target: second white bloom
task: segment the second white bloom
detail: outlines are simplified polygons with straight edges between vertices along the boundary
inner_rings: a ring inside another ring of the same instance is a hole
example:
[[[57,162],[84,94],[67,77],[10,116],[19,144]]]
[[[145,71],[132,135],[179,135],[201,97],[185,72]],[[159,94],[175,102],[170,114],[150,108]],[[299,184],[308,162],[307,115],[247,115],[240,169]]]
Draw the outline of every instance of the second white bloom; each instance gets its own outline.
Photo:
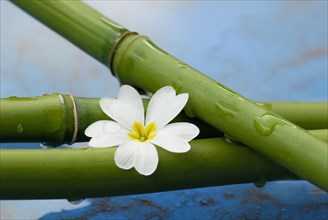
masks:
[[[163,87],[153,95],[148,105],[146,117],[144,115],[144,109],[141,97],[133,87],[125,85],[120,88],[119,94],[117,99],[107,98],[101,98],[100,103],[101,110],[115,121],[104,120],[98,121],[92,124],[86,129],[85,134],[92,138],[88,144],[92,147],[109,147],[118,146],[115,155],[115,162],[117,166],[123,169],[131,169],[133,166],[140,174],[147,175],[152,174],[156,169],[159,161],[157,151],[154,145],[157,145],[171,152],[178,153],[183,153],[190,150],[190,146],[188,142],[194,138],[199,134],[199,129],[193,124],[183,122],[168,124],[172,119],[176,117],[186,104],[188,99],[188,93],[176,95],[175,90],[170,86]]]

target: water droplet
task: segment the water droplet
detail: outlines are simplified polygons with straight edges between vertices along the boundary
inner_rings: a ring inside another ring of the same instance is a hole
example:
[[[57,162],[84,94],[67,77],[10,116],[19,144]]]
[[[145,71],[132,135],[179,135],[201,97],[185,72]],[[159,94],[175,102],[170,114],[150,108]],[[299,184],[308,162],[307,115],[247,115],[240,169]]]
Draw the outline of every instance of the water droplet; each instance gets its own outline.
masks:
[[[259,134],[263,136],[267,136],[271,134],[273,132],[274,128],[275,125],[273,124],[269,126],[270,125],[266,125],[260,122],[261,118],[259,117],[257,117],[254,121],[254,126],[256,130],[257,130]]]
[[[43,149],[52,149],[56,147],[57,146],[46,143],[40,143],[40,148]]]
[[[222,116],[226,116],[227,114],[221,107],[219,103],[216,103],[214,107],[215,107],[215,111],[217,115]]]
[[[222,116],[232,116],[232,114],[224,108],[221,104],[217,103],[215,105],[215,110],[217,115]]]
[[[233,101],[231,102],[219,101],[221,102],[216,103],[214,107],[216,112],[219,116],[229,116],[234,117],[235,114],[241,111],[239,109],[237,106]]]
[[[224,134],[224,138],[228,143],[233,144],[239,144],[242,142],[239,142],[239,140],[230,136],[226,134]]]
[[[271,110],[272,106],[272,104],[270,103],[257,103],[258,105],[268,110]]]
[[[22,133],[24,130],[24,128],[22,124],[18,124],[17,128],[17,132],[20,133]]]
[[[222,89],[229,93],[230,95],[235,96],[237,95],[237,93],[223,85],[217,82],[216,84],[218,88],[219,87],[221,89]]]
[[[144,52],[139,52],[141,53],[137,53],[135,57],[138,58],[140,59],[138,60],[147,60],[148,58],[148,54]]]
[[[77,205],[81,204],[84,200],[85,199],[75,198],[71,198],[66,200],[68,201],[68,202],[73,205]]]
[[[145,44],[149,47],[153,49],[153,51],[155,51],[158,55],[171,57],[171,55],[170,55],[165,51],[160,48],[152,42],[150,41],[145,41]]]
[[[198,74],[197,78],[196,82],[198,83],[196,84],[201,84],[200,74],[199,76]]]
[[[275,126],[280,125],[282,126],[287,125],[291,126],[294,128],[296,128],[296,126],[285,120],[274,115],[270,113],[265,113],[264,115],[256,117],[253,122],[254,127],[260,135],[265,136],[272,134],[275,128]]]
[[[185,114],[189,117],[192,118],[196,117],[195,116],[195,114],[192,107],[190,107],[192,106],[187,104],[184,109]]]
[[[265,175],[261,175],[254,183],[255,186],[258,187],[263,187],[266,185],[267,179],[266,181],[266,176]]]
[[[177,62],[177,65],[179,69],[189,69],[191,68],[187,65],[181,62]]]
[[[7,98],[7,100],[12,101],[17,99],[19,97],[15,96],[11,96]]]
[[[176,91],[178,93],[182,93],[183,88],[182,90],[182,88],[183,84],[181,80],[180,79],[177,81],[172,81],[172,85]]]
[[[109,20],[108,18],[102,17],[101,16],[100,21],[107,25],[111,27],[114,27],[118,29],[122,29],[124,28],[120,25],[114,22]]]

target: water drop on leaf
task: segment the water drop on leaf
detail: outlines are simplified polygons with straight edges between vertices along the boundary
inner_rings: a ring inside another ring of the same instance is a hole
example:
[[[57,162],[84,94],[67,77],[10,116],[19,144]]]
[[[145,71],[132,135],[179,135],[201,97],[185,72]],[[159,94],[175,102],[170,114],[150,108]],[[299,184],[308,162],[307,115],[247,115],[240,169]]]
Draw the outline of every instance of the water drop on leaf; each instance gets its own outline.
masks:
[[[181,62],[177,62],[177,65],[179,69],[189,69],[191,68],[187,65]]]
[[[258,187],[264,187],[265,186],[267,181],[266,176],[263,175],[259,177],[254,183],[255,186]]]
[[[256,117],[253,122],[254,126],[254,127],[260,135],[264,136],[268,136],[269,135],[273,132],[275,124],[271,123],[267,120],[262,117]]]
[[[196,117],[195,116],[195,114],[193,108],[191,107],[192,106],[187,104],[184,109],[185,114],[189,117],[192,118]]]
[[[68,201],[68,202],[73,205],[77,205],[81,204],[84,200],[85,199],[75,198],[71,198],[66,200]]]
[[[241,146],[240,144],[242,143],[237,139],[230,136],[225,133],[224,136],[225,141],[226,141],[231,144],[237,144]]]
[[[233,117],[240,111],[235,103],[231,102],[231,103],[220,101],[214,105],[217,115],[222,116],[229,116]]]
[[[18,124],[17,128],[17,132],[20,133],[22,133],[24,130],[24,128],[22,124]]]
[[[258,105],[268,110],[271,110],[272,106],[272,104],[270,103],[257,103]]]
[[[274,130],[277,125],[284,126],[289,126],[293,128],[296,128],[296,126],[285,120],[276,116],[271,113],[265,113],[265,114],[261,116],[257,116],[253,121],[254,128],[256,129],[259,134],[263,136],[267,136],[272,134]]]
[[[56,147],[57,146],[46,143],[40,143],[40,148],[43,149],[52,149]]]

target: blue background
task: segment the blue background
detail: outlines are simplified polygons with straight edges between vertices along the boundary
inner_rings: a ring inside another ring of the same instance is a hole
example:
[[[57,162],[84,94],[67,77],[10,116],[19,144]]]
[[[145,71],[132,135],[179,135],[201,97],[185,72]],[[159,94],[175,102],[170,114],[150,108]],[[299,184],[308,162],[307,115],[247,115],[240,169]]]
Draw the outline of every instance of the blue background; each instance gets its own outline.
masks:
[[[328,39],[327,34],[327,1],[121,1],[88,1],[86,2],[113,20],[130,29],[150,37],[158,46],[211,77],[247,97],[257,101],[327,101],[327,43]],[[65,200],[1,201],[1,219],[166,219],[328,219],[328,195],[305,181],[281,181],[266,184],[264,188],[257,188],[252,184],[246,184],[167,192],[143,195],[93,199],[88,199],[78,205],[72,205]],[[16,96],[36,96],[51,92],[70,93],[77,96],[93,97],[116,96],[120,85],[107,68],[29,16],[9,2],[1,0],[1,97]],[[1,148],[38,148],[39,144],[1,144]]]

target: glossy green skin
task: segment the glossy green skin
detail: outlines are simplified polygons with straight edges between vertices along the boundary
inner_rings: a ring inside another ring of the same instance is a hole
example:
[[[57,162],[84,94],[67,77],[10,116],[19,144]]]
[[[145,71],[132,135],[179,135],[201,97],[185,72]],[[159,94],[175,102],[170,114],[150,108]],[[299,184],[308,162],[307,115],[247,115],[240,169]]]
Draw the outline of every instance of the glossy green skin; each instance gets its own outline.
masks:
[[[26,141],[31,142],[46,142],[50,145],[57,145],[66,142],[66,134],[73,132],[73,125],[72,120],[73,116],[72,111],[66,111],[66,109],[72,109],[72,103],[62,97],[58,94],[53,94],[32,98],[23,98],[11,97],[4,99],[0,99],[0,142],[22,142]]]
[[[11,2],[62,36],[93,57],[102,63],[106,65],[108,64],[109,55],[117,40],[128,30],[107,18],[97,11],[81,1],[59,1],[19,0],[11,0]]]
[[[177,93],[189,92],[189,100],[186,107],[188,115],[197,117],[201,119],[227,134],[231,137],[235,138],[260,153],[270,158],[301,177],[308,180],[322,189],[328,191],[328,160],[327,143],[316,138],[303,129],[295,125],[276,114],[262,107],[231,90],[166,53],[153,44],[149,39],[143,36],[135,35],[130,35],[123,40],[118,47],[114,58],[113,69],[115,73],[123,84],[128,84],[153,92],[166,85],[171,85],[176,89]]]
[[[0,143],[9,142],[40,142],[49,145],[56,146],[67,143],[70,143],[73,137],[74,129],[74,121],[73,104],[71,99],[68,95],[54,94],[50,94],[31,98],[23,98],[13,97],[0,99]],[[74,97],[77,111],[78,121],[78,125],[77,136],[75,142],[87,141],[90,139],[85,136],[84,132],[87,127],[94,122],[101,120],[111,120],[101,109],[99,105],[99,98],[90,98]],[[200,134],[197,138],[222,137],[223,133],[218,130],[198,119],[190,119],[182,113],[172,121],[179,122],[190,122],[196,124],[201,130]],[[144,100],[145,110],[149,100]]]
[[[56,146],[70,142],[73,136],[74,124],[73,106],[72,101],[68,95],[60,94],[55,93],[31,98],[23,98],[13,97],[0,99],[0,137],[0,142],[41,142]],[[317,113],[327,110],[326,103],[257,103],[268,108],[274,109],[276,113],[283,116],[288,119],[292,116],[293,122],[305,128],[326,128],[328,124],[323,124],[324,118],[321,114],[310,114],[307,112],[313,112]],[[94,122],[100,120],[111,120],[107,115],[103,113],[99,105],[99,98],[90,98],[74,97],[78,115],[78,128],[76,142],[87,141],[90,139],[85,136],[84,132],[87,127]],[[197,125],[201,129],[198,138],[220,137],[224,134],[218,130],[196,118],[189,118],[184,113],[180,113],[172,122],[189,122]],[[326,130],[316,131],[315,135],[321,139],[326,140]],[[147,108],[148,100],[144,100],[145,109]],[[294,108],[288,108],[289,105]]]
[[[328,102],[265,102],[263,103],[256,103],[271,111],[275,112],[275,113],[305,129],[309,130],[314,129],[328,129]]]
[[[185,111],[190,116],[196,116],[223,131],[230,136],[240,140],[257,151],[271,158],[280,164],[325,190],[328,190],[328,168],[326,143],[322,142],[303,130],[291,124],[287,121],[230,90],[159,49],[146,38],[132,35],[125,38],[121,43],[114,58],[113,69],[123,83],[127,83],[153,92],[165,85],[173,85],[178,92],[189,92],[190,99]],[[57,32],[99,61],[107,65],[112,50],[115,43],[127,30],[106,18],[88,6],[80,2],[72,1],[33,1],[15,0],[14,3]],[[21,131],[22,127],[18,125],[16,130]]]
[[[286,179],[298,179],[298,177],[268,159],[264,158],[248,148],[235,144],[231,144],[222,139],[204,139],[191,142],[192,147],[189,152],[182,154],[171,153],[158,148],[160,158],[158,167],[154,174],[146,177],[139,174],[133,169],[126,171],[118,168],[114,162],[114,156],[115,148],[100,148],[29,150],[1,150],[0,170],[1,174],[0,183],[0,199],[60,199],[102,197],[154,192],[201,187],[253,182],[264,185],[266,181]]]

